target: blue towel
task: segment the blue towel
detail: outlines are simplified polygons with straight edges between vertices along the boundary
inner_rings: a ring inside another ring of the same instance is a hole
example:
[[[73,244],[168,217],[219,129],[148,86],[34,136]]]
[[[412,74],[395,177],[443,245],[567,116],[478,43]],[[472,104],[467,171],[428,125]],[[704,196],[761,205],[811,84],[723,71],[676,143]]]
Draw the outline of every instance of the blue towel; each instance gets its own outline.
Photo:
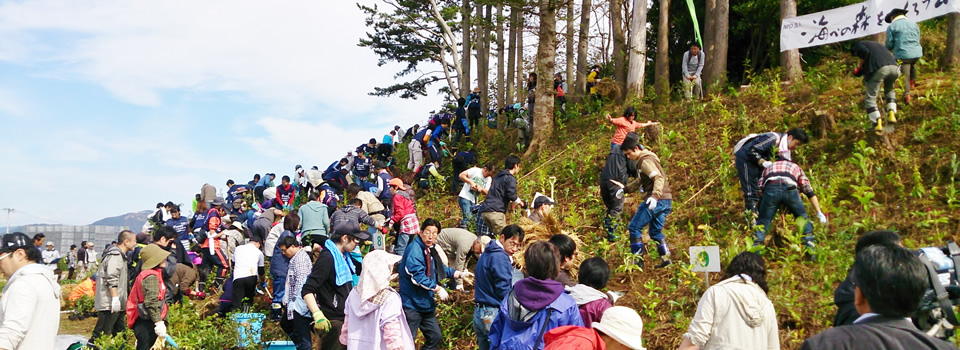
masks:
[[[324,247],[330,251],[334,261],[334,266],[336,274],[336,278],[335,283],[337,286],[341,286],[348,282],[353,282],[353,273],[356,269],[352,261],[345,258],[341,251],[337,247],[332,239],[327,239],[324,245]]]

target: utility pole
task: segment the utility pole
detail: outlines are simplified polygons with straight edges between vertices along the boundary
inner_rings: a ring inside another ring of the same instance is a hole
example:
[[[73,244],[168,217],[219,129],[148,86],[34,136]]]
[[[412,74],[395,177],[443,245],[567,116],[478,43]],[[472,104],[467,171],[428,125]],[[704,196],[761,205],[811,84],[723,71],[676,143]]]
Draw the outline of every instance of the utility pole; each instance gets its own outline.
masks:
[[[10,226],[9,222],[10,218],[10,214],[16,210],[13,208],[2,208],[7,212],[6,227],[6,233],[10,233]]]

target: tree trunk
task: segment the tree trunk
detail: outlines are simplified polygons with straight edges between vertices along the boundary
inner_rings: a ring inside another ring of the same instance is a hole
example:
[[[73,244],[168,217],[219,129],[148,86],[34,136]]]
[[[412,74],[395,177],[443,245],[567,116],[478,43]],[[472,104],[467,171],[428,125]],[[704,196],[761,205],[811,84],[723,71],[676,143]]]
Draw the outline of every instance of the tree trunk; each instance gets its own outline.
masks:
[[[941,70],[948,70],[960,63],[960,13],[953,13],[948,15],[947,35],[946,47],[940,63]]]
[[[483,29],[484,52],[483,55],[484,59],[483,72],[478,74],[483,77],[483,81],[481,85],[481,91],[483,91],[482,107],[482,111],[486,112],[491,104],[489,90],[491,85],[489,80],[490,76],[491,58],[490,60],[492,38],[491,34],[493,25],[493,20],[492,16],[493,12],[493,5],[486,5],[485,9]]]
[[[462,43],[463,47],[462,56],[462,76],[460,77],[460,84],[461,96],[465,97],[471,92],[471,61],[472,49],[471,26],[470,20],[471,14],[469,5],[471,0],[462,0],[462,9],[461,13],[462,19]]]
[[[507,57],[506,88],[506,98],[507,104],[515,103],[516,99],[515,100],[516,85],[512,81],[516,75],[517,62],[516,58],[517,54],[517,43],[518,21],[518,10],[512,6],[510,9],[509,32],[509,45]],[[505,105],[500,107],[505,107]]]
[[[497,95],[497,106],[501,108],[506,105],[505,76],[504,38],[504,32],[503,9],[502,5],[497,5],[496,8],[497,44],[497,79],[496,83]]]
[[[669,82],[669,12],[670,0],[659,0],[659,20],[657,44],[657,50],[655,62],[655,88],[658,96],[657,103],[663,103],[669,101],[669,93],[670,91]]]
[[[612,27],[613,49],[613,58],[614,78],[619,86],[620,85],[622,92],[625,87],[627,68],[626,62],[627,54],[627,50],[625,34],[623,26],[623,12],[622,0],[610,0],[610,11]]]
[[[633,0],[633,14],[631,22],[631,34],[629,54],[629,71],[627,77],[627,92],[624,100],[627,101],[632,97],[639,99],[643,99],[643,86],[645,73],[646,53],[647,0]]]
[[[705,53],[705,60],[703,88],[712,93],[716,93],[721,91],[726,82],[726,72],[729,30],[729,0],[707,0],[708,4],[712,2],[714,6],[713,11],[707,13],[707,17],[713,17],[713,27],[706,30],[712,31],[712,39],[710,43],[704,45],[709,48]]]
[[[799,50],[797,49],[780,52],[781,75],[781,79],[786,82],[794,82],[799,81],[802,77]],[[781,21],[787,18],[796,17],[797,11],[797,0],[780,0],[780,7]]]
[[[486,28],[487,23],[484,11],[485,6],[479,4],[476,8],[476,37],[477,79],[477,85],[480,89],[481,110],[485,112],[488,97],[489,87],[487,83],[489,75],[487,70],[488,56],[487,39],[489,36],[489,32]]]
[[[565,80],[568,85],[568,89],[575,79],[574,75],[575,61],[575,46],[576,44],[574,28],[575,14],[575,7],[574,5],[575,1],[571,0],[567,0],[567,5],[566,7],[567,15],[565,44],[566,46],[566,75]]]
[[[590,22],[590,16],[592,9],[592,0],[582,0],[580,24],[578,40],[577,55],[576,82],[574,90],[576,94],[585,94],[586,74],[589,68],[588,57],[589,42]]]
[[[536,65],[539,79],[535,92],[535,105],[533,117],[534,128],[531,143],[524,156],[529,157],[538,152],[539,148],[544,147],[552,136],[553,130],[554,95],[553,86],[550,82],[549,78],[555,70],[555,64],[557,44],[556,31],[556,0],[539,0],[539,39]]]
[[[525,79],[524,68],[524,45],[523,41],[525,20],[522,9],[518,9],[517,49],[516,78],[518,102],[522,102],[526,97],[524,86]]]

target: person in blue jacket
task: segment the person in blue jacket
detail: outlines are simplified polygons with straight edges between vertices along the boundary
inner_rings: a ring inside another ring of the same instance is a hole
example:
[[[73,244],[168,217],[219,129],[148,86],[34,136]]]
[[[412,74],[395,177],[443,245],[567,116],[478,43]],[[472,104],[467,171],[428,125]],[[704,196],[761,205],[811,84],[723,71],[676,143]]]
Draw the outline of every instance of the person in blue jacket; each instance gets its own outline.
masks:
[[[894,58],[900,61],[900,70],[905,80],[903,85],[904,89],[904,102],[908,104],[911,102],[910,92],[915,86],[915,80],[917,76],[916,65],[924,53],[920,41],[921,32],[917,24],[906,17],[908,13],[905,9],[899,8],[895,8],[889,12],[885,18],[886,23],[890,23],[886,31],[886,40],[885,47],[893,53]]]
[[[343,157],[340,161],[332,163],[322,174],[322,179],[335,190],[339,195],[343,191],[347,184],[346,176],[349,171],[346,167],[348,160]]]
[[[491,347],[488,335],[491,326],[502,302],[510,291],[512,278],[514,269],[512,256],[520,247],[525,232],[516,224],[505,227],[502,231],[498,239],[492,241],[486,246],[477,263],[475,270],[476,275],[474,296],[475,308],[473,319],[473,328],[477,337],[477,342],[480,350],[487,350]]]
[[[438,295],[441,300],[449,299],[448,293],[440,283],[443,279],[465,277],[469,279],[473,274],[467,271],[460,272],[445,266],[435,245],[441,226],[437,220],[428,217],[422,224],[418,236],[412,240],[406,248],[399,266],[399,293],[401,297],[403,309],[409,328],[415,337],[418,329],[423,333],[424,339],[422,350],[438,349],[442,339],[442,332],[436,316],[436,303],[434,299],[434,293]]]
[[[500,304],[498,313],[490,327],[489,340],[492,349],[544,349],[543,334],[548,330],[563,326],[584,326],[576,301],[569,295],[565,293],[563,284],[555,280],[560,272],[560,255],[555,245],[543,240],[530,244],[524,253],[525,267],[528,276],[516,282],[511,290]]]
[[[431,135],[427,146],[431,157],[431,161],[441,162],[444,155],[444,150],[445,144],[441,139],[446,135],[447,131],[450,127],[449,121],[445,121],[434,129]]]
[[[225,199],[225,203],[231,204],[237,199],[241,198],[249,189],[247,185],[243,184],[236,184],[231,178],[225,183],[228,188],[227,195]],[[232,213],[233,209],[232,205],[226,206],[228,212]]]
[[[271,173],[266,173],[257,183],[254,188],[255,200],[256,202],[260,202],[264,201],[263,193],[265,189],[269,187],[273,187],[272,183],[276,176],[275,174]]]

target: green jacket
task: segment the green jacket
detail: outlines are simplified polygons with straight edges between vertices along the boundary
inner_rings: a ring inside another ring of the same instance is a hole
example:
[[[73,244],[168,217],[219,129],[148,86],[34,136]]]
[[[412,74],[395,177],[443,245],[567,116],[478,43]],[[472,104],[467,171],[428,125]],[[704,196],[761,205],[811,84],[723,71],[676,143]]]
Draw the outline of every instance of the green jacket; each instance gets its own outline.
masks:
[[[891,50],[895,58],[899,60],[914,59],[922,57],[923,52],[920,42],[920,30],[916,23],[907,19],[905,16],[899,16],[887,27],[887,37],[885,46],[889,50]]]

